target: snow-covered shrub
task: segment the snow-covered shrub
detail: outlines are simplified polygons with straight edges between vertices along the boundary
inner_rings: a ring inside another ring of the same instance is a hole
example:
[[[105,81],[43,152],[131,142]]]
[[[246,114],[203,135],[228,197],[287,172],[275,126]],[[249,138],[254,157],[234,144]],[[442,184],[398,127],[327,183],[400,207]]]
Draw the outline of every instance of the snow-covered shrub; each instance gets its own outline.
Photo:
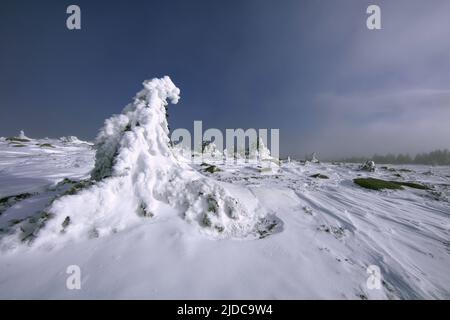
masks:
[[[320,162],[317,158],[317,156],[315,152],[314,151],[311,155],[307,156],[305,160],[308,162],[315,163],[320,163]]]
[[[27,137],[24,132],[25,131],[21,130],[18,136],[11,137],[7,137],[5,140],[13,143],[18,142],[29,142],[33,139]]]
[[[262,160],[271,160],[273,159],[270,154],[270,150],[266,147],[262,139],[258,137],[256,142],[252,143],[249,147],[245,148],[241,147],[238,147],[235,154],[228,152],[225,148],[224,153],[227,159],[235,157],[239,161],[247,160],[260,162]]]
[[[141,222],[143,218],[157,217],[162,208],[168,204],[178,212],[182,218],[196,226],[201,232],[217,237],[224,238],[244,237],[257,234],[265,215],[264,211],[256,210],[256,205],[250,208],[243,205],[223,187],[213,180],[192,169],[184,160],[180,162],[170,144],[165,108],[169,102],[176,104],[179,99],[180,91],[168,76],[160,79],[147,80],[143,83],[144,87],[124,109],[122,113],[107,119],[96,140],[97,148],[95,166],[91,174],[93,183],[73,194],[64,196],[56,200],[47,210],[55,217],[48,221],[37,237],[36,241],[61,237],[77,238],[82,237],[95,237],[119,231],[131,225]]]
[[[204,160],[222,160],[223,158],[223,152],[219,150],[214,142],[208,142],[210,143],[206,143],[203,148],[203,156]]]
[[[263,139],[258,139],[258,147],[257,145],[258,158],[262,160],[267,159],[271,159],[270,150],[267,148],[262,140]]]
[[[30,140],[30,138],[28,138],[25,134],[23,130],[20,130],[18,137],[20,139],[26,139]]]
[[[373,172],[374,172],[376,168],[375,163],[374,161],[366,161],[365,163],[360,166],[360,170],[364,171]]]

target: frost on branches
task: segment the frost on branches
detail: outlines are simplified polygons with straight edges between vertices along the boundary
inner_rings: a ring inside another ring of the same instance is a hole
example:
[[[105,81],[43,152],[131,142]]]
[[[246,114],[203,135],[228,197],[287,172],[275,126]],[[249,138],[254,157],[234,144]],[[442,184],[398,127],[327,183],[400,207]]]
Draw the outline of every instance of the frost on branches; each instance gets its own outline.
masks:
[[[82,237],[97,237],[120,231],[129,226],[140,222],[145,218],[156,218],[163,208],[171,207],[176,210],[181,218],[194,225],[202,232],[217,238],[237,238],[259,236],[267,223],[263,209],[256,210],[258,205],[251,201],[245,206],[215,181],[194,170],[185,162],[179,161],[171,147],[165,109],[169,102],[176,104],[180,98],[180,91],[167,76],[160,79],[147,80],[143,83],[144,87],[124,109],[121,114],[113,116],[105,121],[104,127],[100,130],[96,142],[97,148],[95,166],[91,174],[92,179],[75,194],[64,196],[54,201],[48,210],[52,217],[40,231],[35,241],[57,237],[77,238]]]

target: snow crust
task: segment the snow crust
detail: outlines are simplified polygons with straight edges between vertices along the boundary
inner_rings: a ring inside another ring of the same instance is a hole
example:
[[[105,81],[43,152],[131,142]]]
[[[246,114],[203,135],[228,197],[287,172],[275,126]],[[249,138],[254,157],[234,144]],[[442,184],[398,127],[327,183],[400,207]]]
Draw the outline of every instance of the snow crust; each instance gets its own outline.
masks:
[[[81,140],[78,137],[74,136],[62,136],[64,137],[60,137],[59,140],[64,143],[77,144],[91,144],[91,143],[87,141]]]
[[[21,139],[31,139],[29,138],[25,135],[25,134],[23,130],[22,129],[19,133],[18,138]]]

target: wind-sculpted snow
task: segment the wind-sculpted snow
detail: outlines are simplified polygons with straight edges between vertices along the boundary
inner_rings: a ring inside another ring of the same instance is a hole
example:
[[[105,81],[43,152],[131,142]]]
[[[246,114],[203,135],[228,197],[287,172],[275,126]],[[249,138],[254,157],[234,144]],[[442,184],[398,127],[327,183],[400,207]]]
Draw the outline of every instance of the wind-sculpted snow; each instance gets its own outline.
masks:
[[[174,104],[178,103],[180,91],[167,76],[161,79],[148,80],[143,83],[144,87],[136,96],[133,102],[126,106],[120,115],[115,115],[107,119],[97,138],[96,164],[91,176],[98,181],[112,175],[116,176],[125,175],[132,170],[144,170],[150,166],[154,168],[163,167],[168,168],[175,162],[169,148],[168,128],[165,113],[165,107],[169,100]],[[149,162],[142,168],[134,168],[140,157],[146,157],[146,161],[154,161],[154,163]]]
[[[180,91],[168,76],[161,79],[148,80],[143,83],[144,87],[124,109],[122,113],[107,119],[96,140],[97,149],[95,159],[95,165],[91,175],[92,180],[84,182],[76,191],[58,198],[46,210],[51,218],[36,227],[32,232],[33,243],[57,243],[67,239],[93,238],[115,233],[137,224],[142,223],[143,219],[157,219],[163,216],[167,205],[183,219],[198,228],[202,233],[219,238],[228,238],[257,237],[267,226],[264,212],[254,199],[243,204],[215,181],[198,173],[187,164],[179,162],[173,152],[168,135],[168,127],[165,109],[170,101],[174,104],[178,103]]]
[[[275,171],[266,172],[256,163],[243,164],[219,160],[183,167],[168,175],[156,174],[151,178],[165,183],[155,183],[152,195],[156,200],[153,208],[137,207],[137,190],[131,182],[144,180],[150,176],[135,174],[136,179],[129,179],[128,175],[108,177],[96,182],[89,179],[94,163],[94,150],[87,144],[62,142],[58,139],[31,139],[18,148],[18,142],[0,138],[0,244],[10,249],[0,252],[0,298],[150,298],[293,299],[298,298],[357,299],[450,298],[450,277],[448,271],[450,264],[450,167],[377,165],[375,172],[360,171],[359,165],[345,164],[285,162]],[[225,212],[225,199],[239,199],[238,205],[244,203],[246,212],[267,212],[262,221],[266,227],[256,231],[259,241],[214,241],[222,233],[204,225],[227,225],[230,233],[250,229],[254,222],[252,215],[241,215],[237,220],[223,213],[214,215],[215,202],[196,193],[217,194],[218,204]],[[373,190],[361,187],[352,181],[356,178],[370,178],[391,181],[421,183],[430,189],[416,189],[405,185],[404,189],[386,190]],[[81,290],[66,290],[66,268],[73,263],[81,267],[83,280]],[[369,265],[379,267],[381,274],[381,289],[370,289],[367,285]],[[32,246],[21,244],[20,240],[31,240],[29,231],[32,222],[47,221]],[[52,219],[47,209],[51,202],[61,212]],[[201,208],[209,214],[207,219],[197,214]],[[96,212],[82,212],[94,203]],[[87,239],[109,233],[113,234],[95,239]],[[51,144],[55,148],[44,148],[42,144]],[[67,237],[77,241],[63,241]],[[38,246],[36,241],[47,245]]]

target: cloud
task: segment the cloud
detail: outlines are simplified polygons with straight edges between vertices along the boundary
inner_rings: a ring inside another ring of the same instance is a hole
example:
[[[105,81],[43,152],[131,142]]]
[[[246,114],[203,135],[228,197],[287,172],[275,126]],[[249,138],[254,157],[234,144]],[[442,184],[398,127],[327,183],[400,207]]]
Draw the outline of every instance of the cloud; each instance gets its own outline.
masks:
[[[337,11],[338,17],[347,19],[333,19],[339,32],[332,39],[321,34],[324,48],[327,50],[326,41],[333,44],[331,62],[327,67],[328,78],[324,74],[313,90],[313,99],[310,106],[315,117],[309,122],[314,123],[314,129],[295,137],[292,133],[287,132],[286,142],[295,146],[299,152],[318,152],[324,157],[334,158],[349,155],[371,155],[375,153],[416,153],[441,148],[450,148],[450,73],[445,71],[450,69],[450,21],[447,16],[450,11],[450,1],[438,0],[430,1],[385,1],[381,0],[377,3],[381,8],[383,30],[371,31],[365,28],[365,22],[355,18],[361,16],[364,3],[352,6],[354,11],[349,13],[350,7],[346,6],[344,11]],[[298,116],[302,117],[303,110],[298,109]],[[335,37],[341,41],[340,45],[335,44]],[[334,33],[328,28],[319,30]]]
[[[321,120],[314,133],[303,140],[303,145],[310,150],[315,150],[327,157],[340,157],[348,155],[371,155],[375,153],[404,153],[408,152],[413,154],[438,148],[450,148],[450,90],[420,89],[413,90],[395,91],[389,91],[373,93],[342,94],[324,94],[317,97],[317,108],[320,112]]]
[[[345,74],[352,73],[353,75],[364,74],[381,74],[388,75],[399,70],[408,81],[423,81],[430,76],[427,72],[443,63],[448,64],[448,54],[450,50],[450,21],[447,16],[450,11],[450,1],[435,0],[431,3],[427,1],[380,1],[382,17],[382,30],[372,31],[362,27],[356,29],[346,46],[346,52],[340,73]]]
[[[322,94],[317,97],[318,106],[328,111],[337,115],[342,114],[346,117],[350,115],[358,115],[372,117],[381,114],[386,114],[390,116],[399,116],[407,114],[414,116],[415,115],[424,113],[437,112],[444,110],[450,110],[450,90],[430,89],[424,89],[418,88],[416,89],[374,92],[347,94],[336,94],[332,93]]]

